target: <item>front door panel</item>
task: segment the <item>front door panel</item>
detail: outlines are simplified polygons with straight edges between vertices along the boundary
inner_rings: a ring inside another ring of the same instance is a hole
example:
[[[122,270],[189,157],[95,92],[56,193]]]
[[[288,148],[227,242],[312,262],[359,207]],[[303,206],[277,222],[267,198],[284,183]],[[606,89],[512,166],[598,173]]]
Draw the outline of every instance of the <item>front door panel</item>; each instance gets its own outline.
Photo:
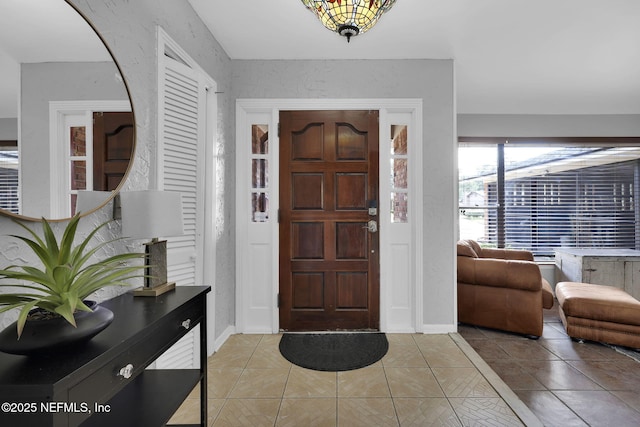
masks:
[[[378,169],[378,111],[281,111],[280,119],[280,328],[286,330],[379,329],[379,235],[377,231]]]

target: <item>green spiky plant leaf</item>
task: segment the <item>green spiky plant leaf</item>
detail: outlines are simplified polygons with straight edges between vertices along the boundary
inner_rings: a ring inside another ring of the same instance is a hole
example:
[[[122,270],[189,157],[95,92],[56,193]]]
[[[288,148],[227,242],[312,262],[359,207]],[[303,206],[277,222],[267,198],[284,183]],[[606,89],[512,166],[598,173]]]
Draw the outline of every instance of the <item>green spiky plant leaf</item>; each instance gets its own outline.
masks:
[[[36,307],[61,316],[72,325],[76,326],[74,315],[75,310],[92,311],[82,301],[98,289],[110,286],[128,286],[127,279],[144,276],[139,271],[146,269],[144,265],[128,265],[129,260],[144,258],[145,253],[126,253],[115,255],[94,263],[88,263],[90,258],[104,246],[120,239],[103,242],[92,248],[88,248],[90,242],[99,230],[109,223],[109,221],[97,226],[78,246],[73,245],[80,217],[77,213],[68,223],[59,242],[47,221],[42,219],[43,238],[22,223],[14,221],[30,234],[31,238],[17,235],[12,236],[26,243],[43,264],[42,268],[22,265],[13,265],[0,270],[0,288],[10,287],[20,289],[16,292],[0,293],[0,313],[16,308],[20,309],[17,321],[17,334],[19,338],[22,333],[30,310]]]

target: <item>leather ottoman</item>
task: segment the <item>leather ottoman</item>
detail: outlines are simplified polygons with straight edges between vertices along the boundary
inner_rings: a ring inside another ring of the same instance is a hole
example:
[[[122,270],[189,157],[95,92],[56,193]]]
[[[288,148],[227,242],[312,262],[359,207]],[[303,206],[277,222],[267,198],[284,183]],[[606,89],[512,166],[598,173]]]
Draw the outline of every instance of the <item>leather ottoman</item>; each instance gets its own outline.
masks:
[[[621,289],[609,286],[572,282],[561,282],[556,285],[555,293],[560,307],[559,311],[563,323],[569,336],[576,339],[583,339],[635,348],[640,348],[640,302]]]

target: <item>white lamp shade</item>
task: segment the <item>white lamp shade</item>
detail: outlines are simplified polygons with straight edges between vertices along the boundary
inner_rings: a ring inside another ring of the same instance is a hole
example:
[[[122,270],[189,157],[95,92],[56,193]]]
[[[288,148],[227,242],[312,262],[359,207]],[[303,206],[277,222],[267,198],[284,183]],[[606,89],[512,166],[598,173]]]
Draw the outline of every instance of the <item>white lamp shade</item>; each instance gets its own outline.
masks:
[[[129,191],[120,193],[122,220],[122,236],[132,238],[154,238],[175,236],[184,234],[182,204],[181,193],[168,191],[147,190],[143,191]]]
[[[83,214],[91,211],[103,205],[108,199],[112,195],[112,191],[98,191],[80,190],[77,192],[76,207],[76,213],[81,213]]]

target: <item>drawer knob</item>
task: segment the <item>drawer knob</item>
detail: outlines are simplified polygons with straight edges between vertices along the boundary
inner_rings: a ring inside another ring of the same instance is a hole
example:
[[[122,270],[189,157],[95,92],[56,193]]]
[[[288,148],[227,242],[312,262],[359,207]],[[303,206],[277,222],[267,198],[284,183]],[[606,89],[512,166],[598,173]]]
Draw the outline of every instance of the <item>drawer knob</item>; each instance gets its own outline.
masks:
[[[182,324],[181,324],[184,329],[188,330],[190,326],[191,320],[189,319],[187,319],[183,321]]]
[[[131,364],[127,364],[125,367],[121,368],[118,374],[118,376],[122,376],[123,378],[128,379],[132,376],[134,368],[135,367]]]

